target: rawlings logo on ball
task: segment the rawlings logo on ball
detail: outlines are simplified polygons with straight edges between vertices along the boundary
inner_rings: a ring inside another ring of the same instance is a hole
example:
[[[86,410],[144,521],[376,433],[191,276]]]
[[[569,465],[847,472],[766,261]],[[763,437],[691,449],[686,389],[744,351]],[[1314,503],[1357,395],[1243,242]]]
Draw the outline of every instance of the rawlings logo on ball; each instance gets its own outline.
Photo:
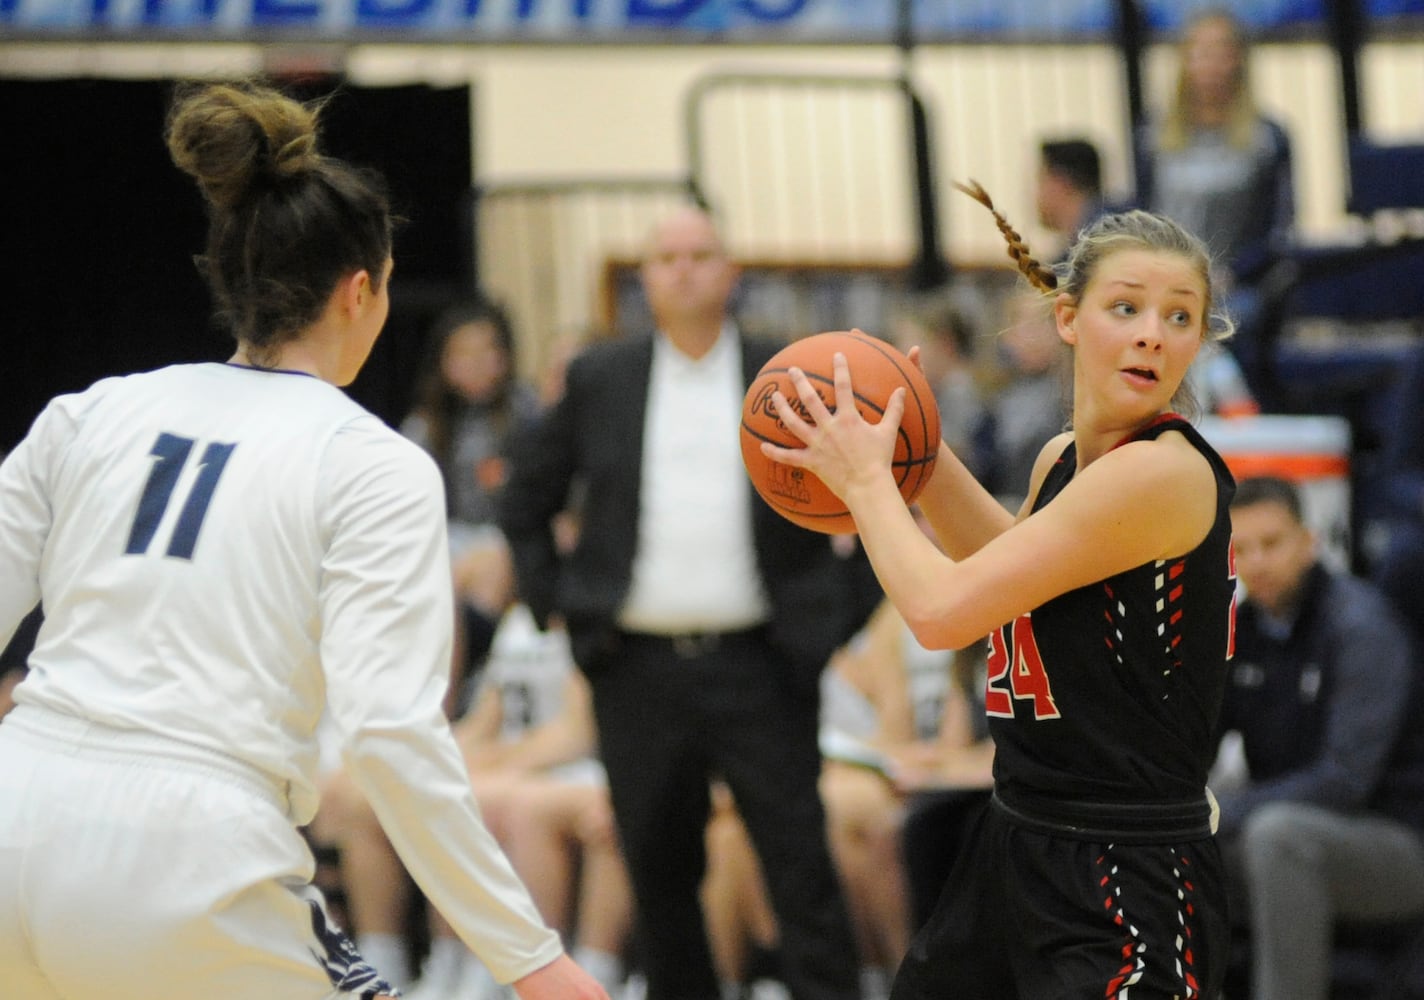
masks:
[[[833,355],[838,352],[847,358],[857,408],[869,421],[880,421],[892,393],[903,386],[907,394],[892,466],[902,497],[911,504],[932,475],[940,440],[939,412],[932,390],[917,366],[891,344],[858,331],[820,333],[793,342],[769,359],[745,394],[741,425],[741,447],[749,477],[758,494],[777,512],[798,525],[827,534],[855,533],[855,521],[839,499],[812,473],[781,464],[761,454],[763,441],[792,449],[803,446],[779,417],[771,397],[780,387],[792,408],[805,421],[815,423],[789,383],[789,368],[801,368],[827,409],[834,411]]]
[[[785,424],[780,418],[773,401],[773,396],[778,388],[782,388],[783,394],[787,396],[789,405],[796,414],[808,423],[814,424],[807,407],[799,398],[779,385],[778,381],[774,380],[766,383],[757,394],[755,398],[746,403],[749,411],[773,420],[780,429],[785,430]],[[834,403],[826,399],[818,388],[817,394],[830,411],[834,413]],[[758,383],[754,383],[753,389],[761,382],[758,378]]]

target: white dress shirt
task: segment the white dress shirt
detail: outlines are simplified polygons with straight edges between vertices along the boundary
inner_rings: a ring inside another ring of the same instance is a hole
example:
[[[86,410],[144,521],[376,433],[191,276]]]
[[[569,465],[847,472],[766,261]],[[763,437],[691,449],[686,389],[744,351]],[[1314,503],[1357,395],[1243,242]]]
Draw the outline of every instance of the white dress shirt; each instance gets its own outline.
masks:
[[[739,336],[730,323],[702,359],[691,359],[661,333],[655,337],[644,429],[637,545],[630,588],[619,621],[629,631],[657,633],[742,630],[764,622],[768,614],[768,601],[758,573],[752,533],[750,483],[741,457],[739,419],[744,393]]]

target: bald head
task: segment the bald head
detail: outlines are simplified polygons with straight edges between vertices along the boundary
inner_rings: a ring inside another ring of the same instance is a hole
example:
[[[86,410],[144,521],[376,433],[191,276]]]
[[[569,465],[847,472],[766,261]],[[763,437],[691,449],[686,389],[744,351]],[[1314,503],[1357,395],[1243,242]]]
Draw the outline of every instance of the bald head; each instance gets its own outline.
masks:
[[[682,349],[693,356],[700,356],[715,340],[726,317],[728,304],[740,270],[728,256],[714,222],[706,212],[693,206],[680,208],[657,224],[650,233],[641,273],[644,290],[651,310],[659,328]]]

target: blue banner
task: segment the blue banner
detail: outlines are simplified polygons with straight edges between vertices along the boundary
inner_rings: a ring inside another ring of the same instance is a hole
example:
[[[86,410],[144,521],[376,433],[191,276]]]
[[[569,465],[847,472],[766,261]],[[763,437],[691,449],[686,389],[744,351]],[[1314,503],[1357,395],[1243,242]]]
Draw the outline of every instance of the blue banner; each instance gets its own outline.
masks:
[[[365,36],[456,41],[632,42],[721,40],[772,43],[825,42],[875,43],[898,40],[902,12],[898,0],[0,0],[0,34],[171,37],[211,40],[294,37],[348,40]],[[913,38],[922,41],[1045,39],[1086,40],[1107,37],[1116,21],[1115,0],[913,0],[909,8]],[[1323,23],[1326,0],[1239,0],[1229,5],[1255,31]],[[1202,3],[1178,0],[1141,0],[1144,17],[1155,30],[1170,31]],[[1374,17],[1424,16],[1424,0],[1363,0]]]

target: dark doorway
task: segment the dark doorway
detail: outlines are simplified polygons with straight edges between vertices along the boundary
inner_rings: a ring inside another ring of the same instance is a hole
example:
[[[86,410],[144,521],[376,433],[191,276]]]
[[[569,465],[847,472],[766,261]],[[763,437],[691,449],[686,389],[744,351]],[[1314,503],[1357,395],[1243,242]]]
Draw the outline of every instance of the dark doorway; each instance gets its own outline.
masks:
[[[232,347],[225,334],[210,327],[208,295],[191,260],[204,246],[205,222],[201,199],[193,183],[171,164],[161,137],[172,81],[0,80],[0,134],[6,138],[0,171],[0,451],[13,447],[50,396],[85,387],[98,378],[177,362],[225,358]],[[362,88],[320,81],[302,86],[300,96],[332,95],[323,116],[326,152],[381,169],[389,183],[396,209],[407,221],[397,233],[391,320],[351,395],[392,423],[404,414],[430,306],[468,288],[473,259],[468,215],[472,165],[469,87]]]

